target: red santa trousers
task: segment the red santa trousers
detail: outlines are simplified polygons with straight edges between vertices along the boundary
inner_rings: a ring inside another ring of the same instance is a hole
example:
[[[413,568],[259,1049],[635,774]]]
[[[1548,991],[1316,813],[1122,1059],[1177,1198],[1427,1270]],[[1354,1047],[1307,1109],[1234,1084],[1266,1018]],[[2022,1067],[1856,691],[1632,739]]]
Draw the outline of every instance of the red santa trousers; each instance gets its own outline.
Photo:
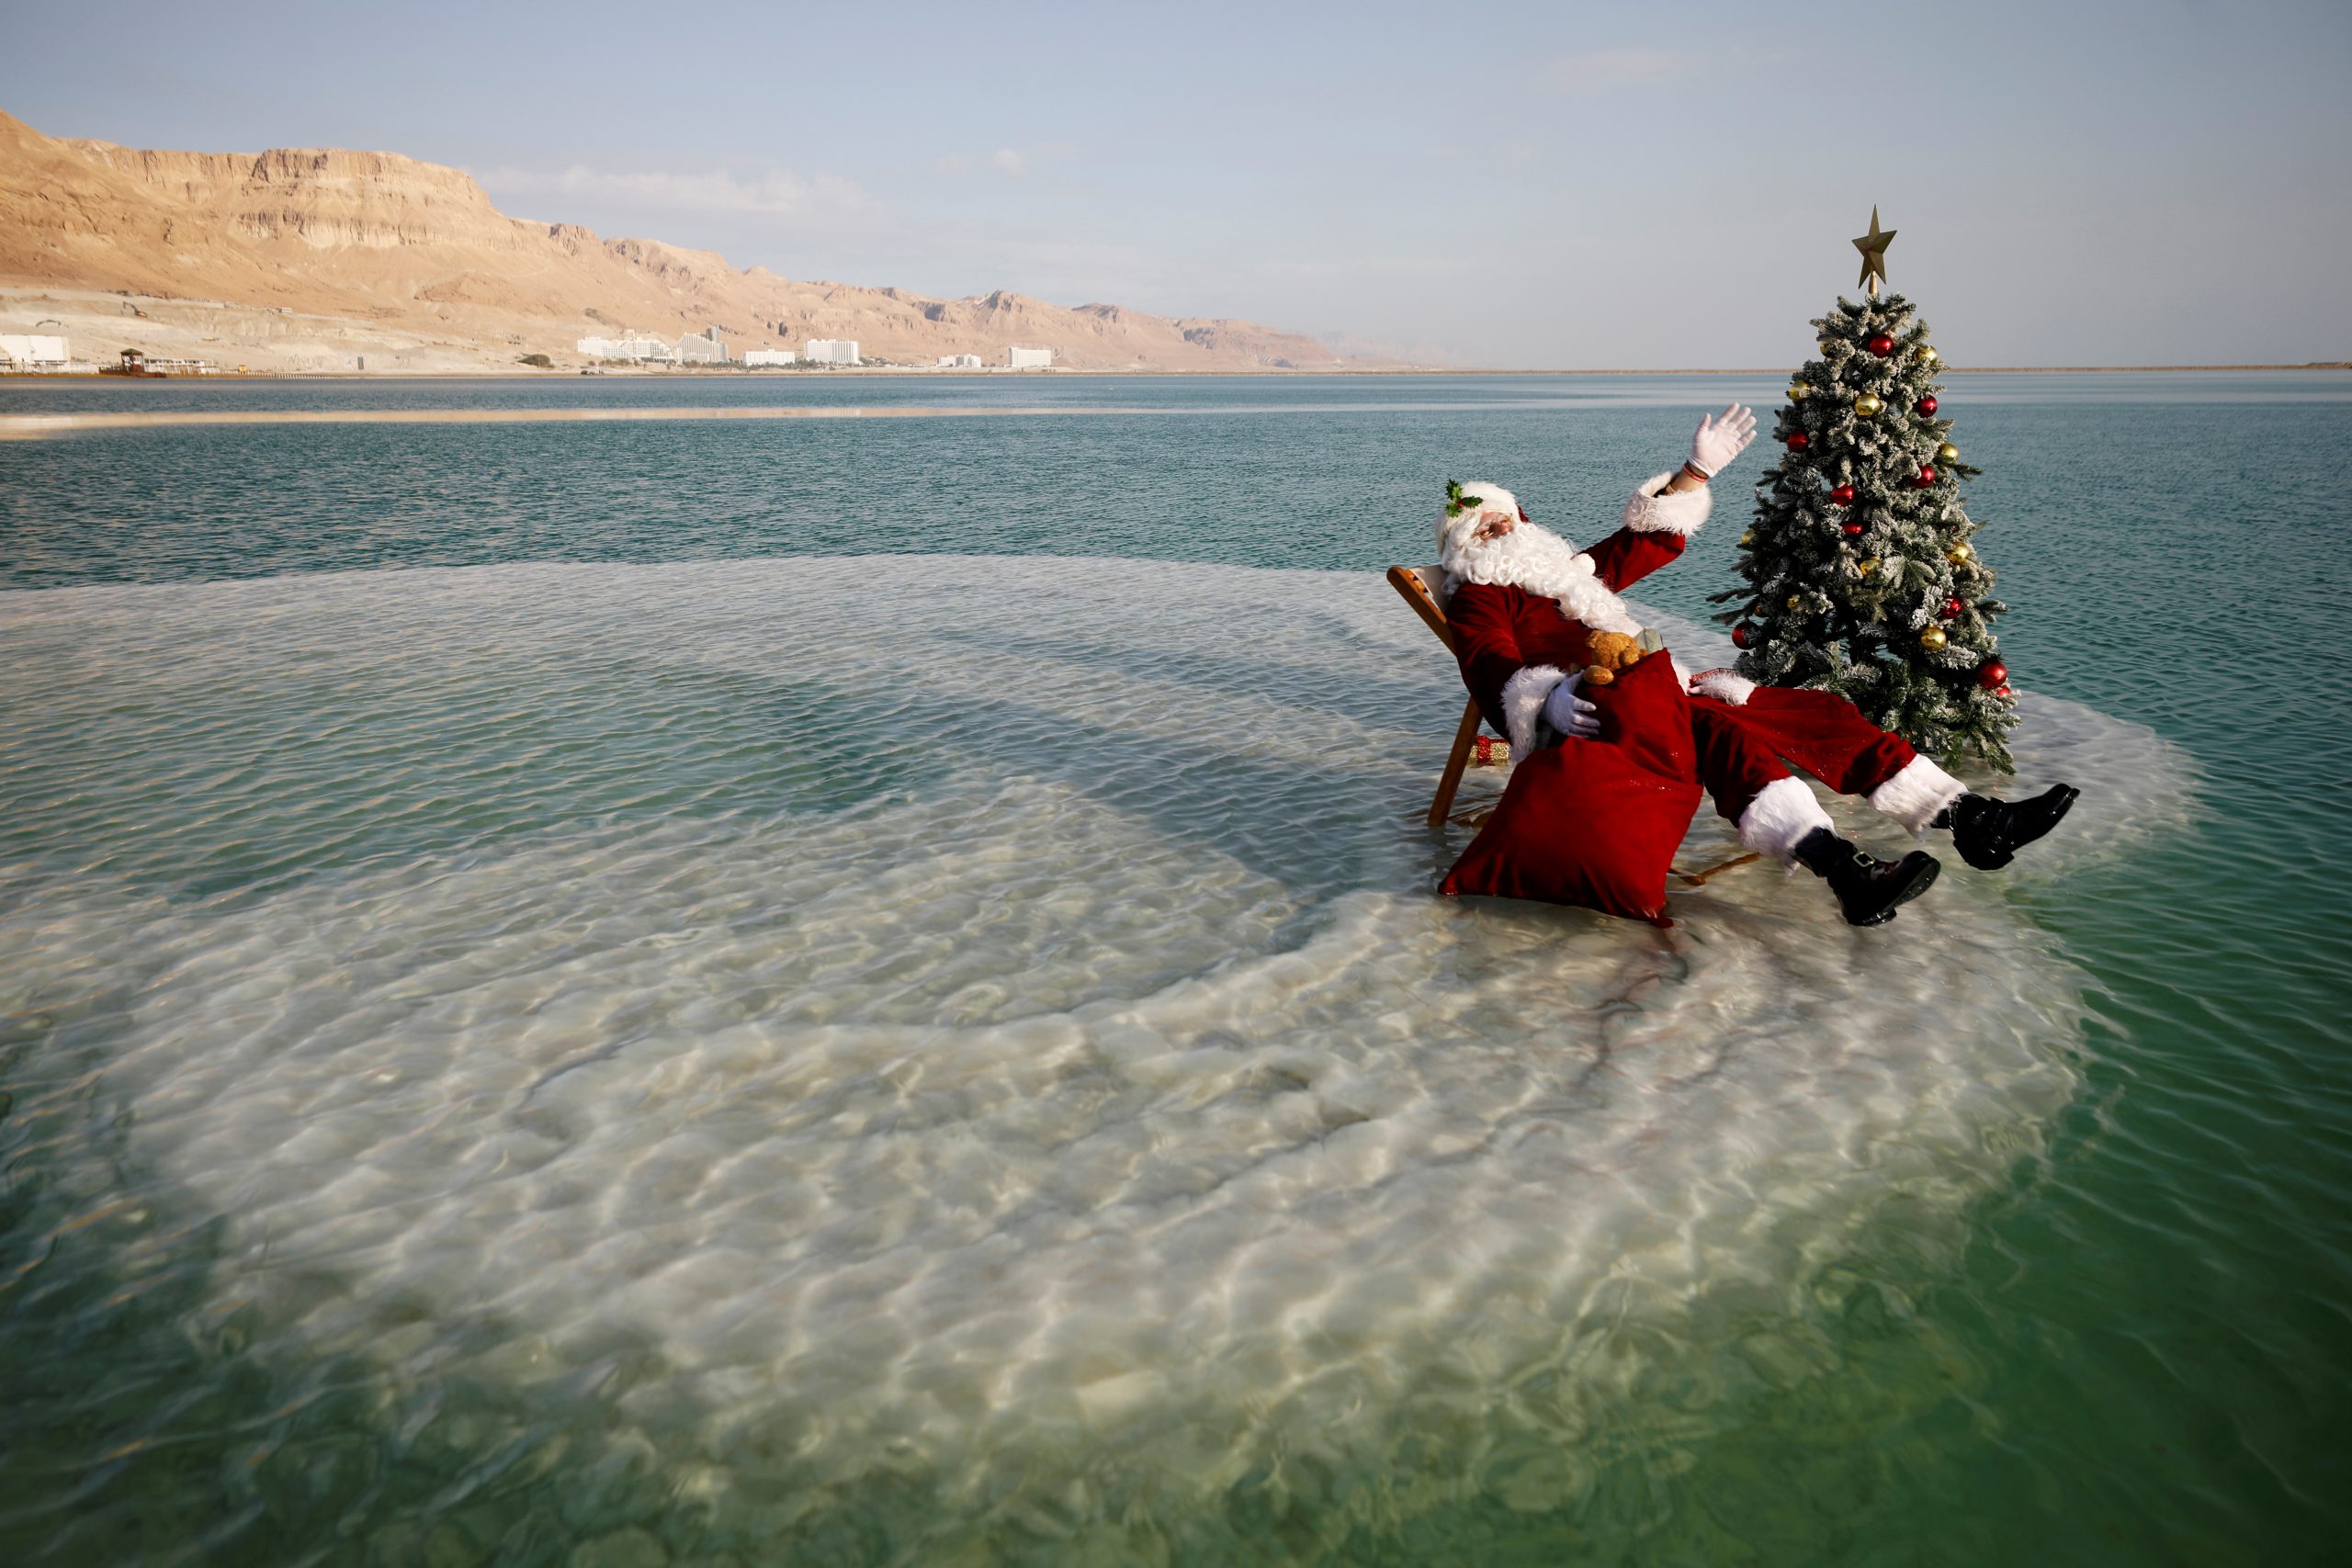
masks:
[[[1784,757],[1844,794],[1867,794],[1894,777],[1917,755],[1907,742],[1877,729],[1843,698],[1819,692],[1757,688],[1744,705],[1685,694],[1667,658],[1642,660],[1611,685],[1592,690],[1607,739],[1567,739],[1518,761],[1494,813],[1441,884],[1442,893],[1542,899],[1666,925],[1667,872],[1704,784],[1723,816],[1736,824],[1766,785],[1791,776]]]
[[[1695,694],[1689,700],[1699,775],[1724,818],[1736,824],[1765,785],[1791,774],[1783,758],[1843,795],[1865,795],[1891,779],[1917,755],[1910,743],[1871,724],[1849,701],[1828,692],[1757,686],[1738,706]]]

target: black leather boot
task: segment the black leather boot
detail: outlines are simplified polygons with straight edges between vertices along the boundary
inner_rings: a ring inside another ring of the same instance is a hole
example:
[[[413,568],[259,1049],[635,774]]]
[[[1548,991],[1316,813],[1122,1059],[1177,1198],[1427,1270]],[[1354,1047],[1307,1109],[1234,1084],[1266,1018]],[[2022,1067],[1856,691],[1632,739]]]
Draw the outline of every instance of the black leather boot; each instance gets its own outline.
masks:
[[[2016,803],[1964,793],[1941,813],[1933,825],[1950,828],[1955,848],[1967,863],[1979,870],[1996,870],[2009,864],[2016,850],[2048,834],[2067,813],[2080,791],[2061,784],[2037,796]]]
[[[1897,907],[1925,893],[1939,874],[1940,863],[1926,852],[1914,852],[1894,863],[1880,861],[1826,828],[1816,828],[1794,847],[1795,859],[1828,883],[1849,924],[1875,927],[1894,919]]]

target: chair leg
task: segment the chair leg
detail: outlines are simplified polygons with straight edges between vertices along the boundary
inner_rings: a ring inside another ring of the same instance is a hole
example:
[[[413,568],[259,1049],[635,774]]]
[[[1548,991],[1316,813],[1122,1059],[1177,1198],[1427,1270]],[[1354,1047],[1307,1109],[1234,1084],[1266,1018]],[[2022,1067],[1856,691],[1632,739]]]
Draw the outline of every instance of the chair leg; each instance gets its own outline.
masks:
[[[1467,704],[1427,818],[1428,827],[1436,828],[1443,825],[1458,790],[1476,734],[1482,715],[1474,697]]]

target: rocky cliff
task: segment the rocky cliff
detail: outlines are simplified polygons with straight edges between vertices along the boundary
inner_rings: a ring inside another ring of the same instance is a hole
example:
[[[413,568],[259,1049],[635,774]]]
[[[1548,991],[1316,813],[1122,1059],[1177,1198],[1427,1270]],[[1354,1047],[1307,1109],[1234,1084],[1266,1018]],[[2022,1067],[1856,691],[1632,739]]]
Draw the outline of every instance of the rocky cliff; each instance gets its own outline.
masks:
[[[919,363],[966,352],[1000,365],[1011,343],[1055,347],[1059,363],[1084,368],[1227,370],[1328,367],[1337,356],[1309,339],[1238,321],[1166,320],[1102,303],[1067,309],[1004,291],[959,299],[777,276],[763,268],[734,269],[719,255],[633,237],[604,240],[581,226],[510,220],[465,173],[387,152],[277,149],[253,155],[133,150],[101,141],[50,138],[0,112],[0,284],[119,293],[290,314],[345,324],[322,334],[351,344],[379,339],[473,350],[487,363],[511,363],[519,349],[571,360],[576,338],[625,326],[671,336],[717,324],[735,346],[796,346],[806,337],[855,337],[868,355]]]

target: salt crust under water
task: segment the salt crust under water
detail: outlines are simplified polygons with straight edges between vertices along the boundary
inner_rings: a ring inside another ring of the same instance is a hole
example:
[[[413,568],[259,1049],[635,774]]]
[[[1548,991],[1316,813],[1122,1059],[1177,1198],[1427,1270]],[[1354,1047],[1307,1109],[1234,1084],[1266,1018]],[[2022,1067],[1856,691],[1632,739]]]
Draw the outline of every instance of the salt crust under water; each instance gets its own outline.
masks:
[[[779,1540],[880,1478],[918,1479],[939,1510],[913,1529],[935,1556],[1017,1527],[1139,1555],[1244,1479],[1279,1492],[1287,1472],[1385,1477],[1355,1507],[1393,1517],[1481,1488],[1516,1510],[1573,1505],[1594,1472],[1578,1438],[1668,1346],[1703,1381],[1725,1335],[1769,1331],[1872,1217],[1898,1201],[1916,1227],[2010,1179],[2078,1089],[2079,977],[1994,879],[1959,866],[1888,931],[1849,931],[1814,883],[1755,866],[1675,898],[1673,932],[1546,908],[1435,899],[1429,886],[1463,839],[1433,840],[1416,820],[1460,698],[1444,655],[1375,577],[1146,563],[937,558],[388,572],[0,597],[0,776],[9,808],[0,1010],[86,1011],[73,1042],[129,1141],[58,1187],[86,1207],[133,1199],[186,1220],[225,1219],[212,1292],[260,1309],[255,1354],[379,1357],[390,1387],[447,1344],[514,1430],[562,1422],[661,1466],[725,1539]],[[2185,764],[2154,735],[2064,702],[2028,697],[2018,787],[2065,776],[2087,791],[2076,818],[2007,883],[2060,874],[2189,809]],[[1728,652],[1712,635],[1668,625],[1692,668]],[[1706,814],[1685,863],[1730,853],[1728,829]]]

